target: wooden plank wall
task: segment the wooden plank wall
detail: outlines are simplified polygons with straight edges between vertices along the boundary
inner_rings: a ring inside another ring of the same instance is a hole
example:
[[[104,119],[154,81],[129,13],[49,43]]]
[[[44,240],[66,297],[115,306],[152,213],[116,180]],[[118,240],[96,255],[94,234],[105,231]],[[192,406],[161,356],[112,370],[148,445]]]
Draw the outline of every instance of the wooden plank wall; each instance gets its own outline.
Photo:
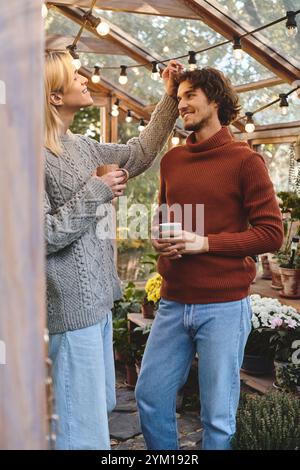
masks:
[[[0,153],[1,160],[0,169],[0,346],[0,439],[0,449],[42,449],[46,447],[45,433],[46,429],[45,404],[45,364],[44,341],[45,309],[42,204],[43,178],[43,157],[42,148],[43,104],[42,73],[43,69],[43,22],[41,16],[41,0],[28,0],[24,2],[17,0],[1,0],[0,5]]]

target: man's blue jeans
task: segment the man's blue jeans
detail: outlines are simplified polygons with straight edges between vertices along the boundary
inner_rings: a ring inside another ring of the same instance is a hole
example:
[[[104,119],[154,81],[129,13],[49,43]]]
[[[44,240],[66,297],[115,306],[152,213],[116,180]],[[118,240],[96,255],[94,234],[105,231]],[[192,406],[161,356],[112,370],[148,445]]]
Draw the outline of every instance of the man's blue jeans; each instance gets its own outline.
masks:
[[[115,406],[116,401],[115,394],[115,374],[112,343],[112,316],[110,310],[100,323],[80,330],[70,331],[60,334],[50,335],[49,355],[53,362],[52,371],[54,385],[55,405],[56,412],[59,416],[56,449],[73,450],[77,449],[106,450],[110,449],[110,444],[108,424],[108,414]]]
[[[176,416],[176,395],[187,379],[191,364],[196,352],[198,356],[200,398],[201,404],[201,419],[203,427],[202,449],[220,450],[230,449],[230,442],[235,430],[236,413],[240,394],[240,379],[239,374],[246,342],[251,329],[251,310],[248,297],[238,301],[204,304],[183,304],[161,298],[160,306],[152,327],[143,358],[141,370],[136,389],[136,395],[143,433],[148,449],[167,450],[178,450],[178,442]]]

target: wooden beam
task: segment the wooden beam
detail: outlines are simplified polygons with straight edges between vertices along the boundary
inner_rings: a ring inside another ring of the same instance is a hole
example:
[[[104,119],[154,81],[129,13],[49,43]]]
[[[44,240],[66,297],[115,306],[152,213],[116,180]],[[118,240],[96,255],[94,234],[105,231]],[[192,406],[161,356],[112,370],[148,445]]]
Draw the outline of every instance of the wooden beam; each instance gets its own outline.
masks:
[[[106,38],[110,42],[117,45],[119,49],[122,49],[124,54],[126,54],[140,64],[146,64],[146,67],[151,70],[152,66],[151,61],[161,61],[164,59],[152,51],[145,49],[143,44],[142,44],[133,38],[128,34],[105,19],[105,22],[110,25],[110,31]],[[57,10],[62,14],[78,24],[82,26],[82,20],[83,12],[77,9],[64,6],[56,6]],[[93,34],[101,40],[102,40],[94,28],[92,28],[88,23],[84,28]]]
[[[286,82],[282,79],[278,77],[268,78],[270,79],[259,80],[259,81],[246,84],[240,85],[235,86],[235,91],[236,89],[237,93],[242,93],[260,89],[262,88],[266,88],[271,87],[285,83]]]
[[[23,450],[46,449],[46,395],[45,382],[46,376],[44,334],[46,316],[43,217],[42,203],[43,199],[44,162],[43,143],[43,24],[41,16],[41,2],[37,0],[28,0],[24,3],[18,0],[0,1],[1,33],[3,40],[0,50],[0,82],[4,84],[0,98],[0,153],[2,157],[0,176],[0,333],[0,443],[0,449]]]
[[[86,37],[82,36],[79,41],[77,45],[77,52],[111,55],[124,55],[126,54],[124,49],[104,38],[100,40],[95,38]],[[59,35],[50,35],[46,37],[46,49],[53,50],[65,50],[67,46],[73,43],[74,39],[73,37],[66,37]]]
[[[191,10],[187,8],[183,9],[182,4],[180,0],[150,0],[141,2],[140,0],[113,0],[107,1],[97,0],[96,7],[103,10],[119,11],[144,14],[162,16],[176,17],[190,19],[199,19],[199,16]],[[70,5],[85,8],[90,8],[91,3],[90,0],[56,0],[54,3],[58,5]]]
[[[271,142],[271,138],[273,143],[274,141],[278,142],[282,142],[284,137],[286,141],[294,142],[299,134],[300,132],[300,127],[296,127],[294,128],[280,129],[280,131],[272,129],[266,130],[256,130],[252,133],[236,133],[234,136],[241,140],[247,140],[252,142],[264,139],[264,142]]]
[[[266,39],[261,33],[256,33],[254,37],[250,35],[242,39],[243,49],[264,66],[270,70],[276,75],[289,83],[293,82],[299,78],[300,70],[290,63],[287,58],[282,56],[277,52],[266,44]],[[214,0],[210,0],[209,3],[203,0],[181,0],[183,6],[187,7],[197,13],[204,22],[213,29],[228,39],[233,39],[234,36],[239,36],[252,29],[250,25],[246,25],[244,21],[245,28],[231,18],[224,8],[220,4]]]

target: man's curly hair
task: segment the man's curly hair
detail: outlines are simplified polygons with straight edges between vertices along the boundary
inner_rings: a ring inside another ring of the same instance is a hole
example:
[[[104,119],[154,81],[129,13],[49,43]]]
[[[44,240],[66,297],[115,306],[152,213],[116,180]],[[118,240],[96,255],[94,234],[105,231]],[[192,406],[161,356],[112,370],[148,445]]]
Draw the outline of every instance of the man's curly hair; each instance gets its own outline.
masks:
[[[190,82],[193,88],[196,89],[200,88],[205,94],[209,102],[215,102],[218,106],[218,116],[221,124],[227,126],[236,119],[241,108],[238,96],[233,87],[230,80],[223,73],[216,69],[211,67],[207,67],[193,71],[186,71],[178,74],[177,79],[178,86],[182,82],[186,81]]]

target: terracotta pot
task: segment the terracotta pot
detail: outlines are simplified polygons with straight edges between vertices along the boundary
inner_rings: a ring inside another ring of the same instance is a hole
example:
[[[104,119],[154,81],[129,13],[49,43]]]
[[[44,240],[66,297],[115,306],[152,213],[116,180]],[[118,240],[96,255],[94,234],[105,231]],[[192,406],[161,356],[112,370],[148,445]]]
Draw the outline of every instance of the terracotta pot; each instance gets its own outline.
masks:
[[[270,265],[269,260],[267,255],[263,255],[259,258],[261,258],[261,261],[263,270],[262,279],[272,279],[272,275]]]
[[[299,269],[280,268],[281,276],[281,282],[282,280],[283,288],[281,292],[280,291],[280,296],[293,299],[297,299],[300,298],[300,269]]]
[[[130,365],[126,364],[125,366],[126,372],[126,385],[131,388],[135,388],[137,380],[137,375],[135,365]]]
[[[269,262],[271,271],[272,279],[271,287],[274,289],[278,290],[282,290],[283,288],[283,286],[281,280],[281,275],[279,266],[277,260],[269,258]]]
[[[144,318],[149,319],[154,319],[154,305],[149,303],[143,303],[141,306],[142,314]]]

